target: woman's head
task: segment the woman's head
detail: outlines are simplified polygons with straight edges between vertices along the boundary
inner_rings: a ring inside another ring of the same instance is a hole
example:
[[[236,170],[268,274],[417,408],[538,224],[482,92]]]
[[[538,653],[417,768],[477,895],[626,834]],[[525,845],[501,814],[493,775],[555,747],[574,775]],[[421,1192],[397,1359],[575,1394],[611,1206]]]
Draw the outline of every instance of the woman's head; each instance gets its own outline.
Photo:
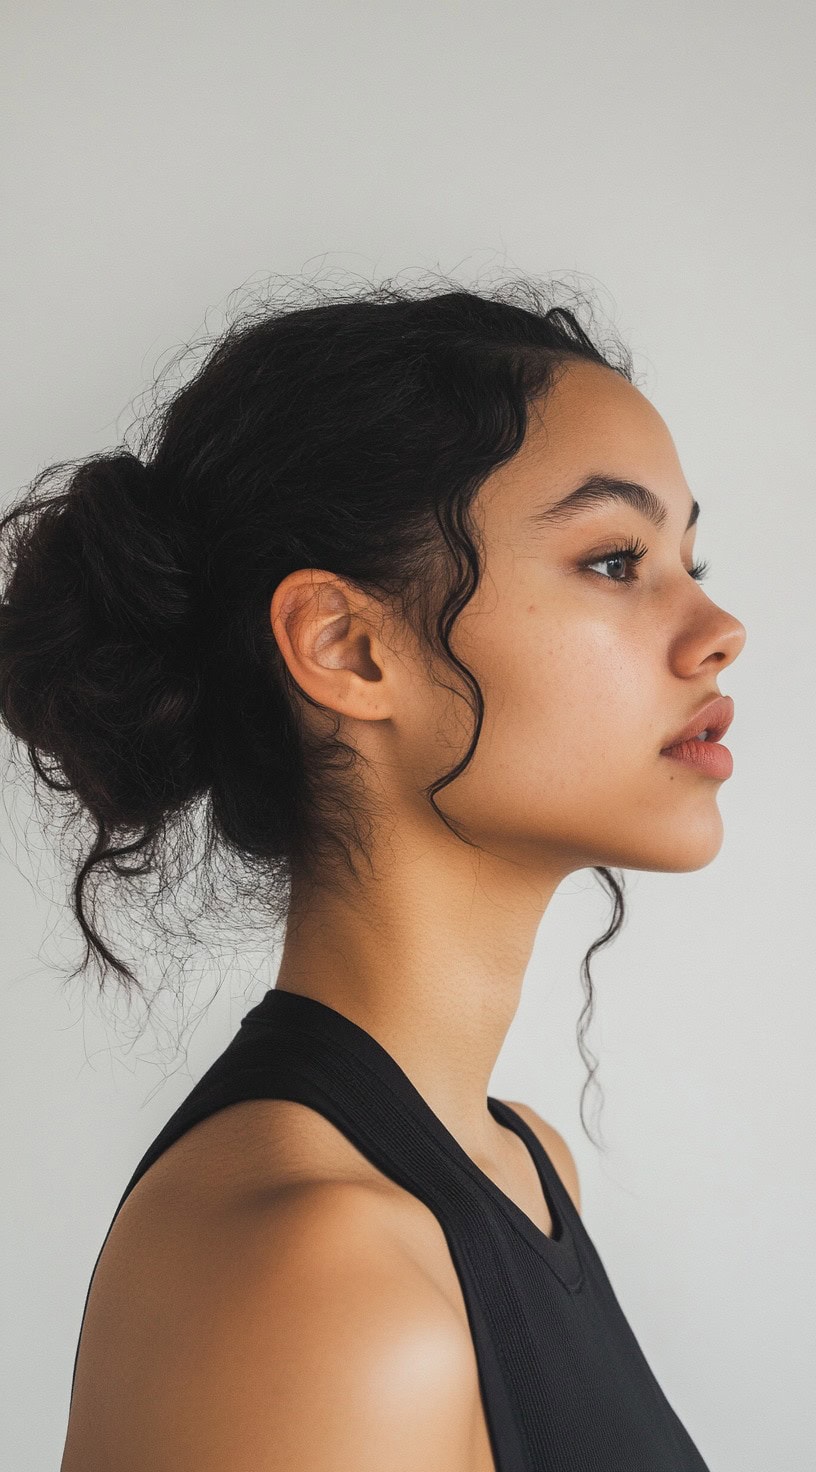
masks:
[[[125,449],[45,471],[1,523],[7,576],[0,616],[0,713],[48,787],[68,793],[93,823],[93,842],[77,873],[73,903],[90,949],[128,981],[136,978],[105,944],[83,905],[90,875],[156,872],[184,858],[192,808],[200,798],[209,846],[238,858],[275,923],[285,918],[292,890],[353,881],[370,854],[379,818],[441,825],[460,840],[531,863],[594,867],[616,899],[611,938],[622,921],[622,887],[605,865],[691,869],[710,860],[720,839],[713,784],[657,756],[665,739],[713,691],[721,669],[739,650],[744,632],[687,574],[694,531],[684,532],[691,499],[664,423],[635,387],[626,349],[600,350],[569,309],[551,303],[541,285],[525,282],[485,294],[456,287],[430,293],[380,286],[299,306],[274,304],[230,327],[194,376],[147,425],[137,458]],[[640,480],[667,504],[667,520],[658,532],[623,504],[550,525],[540,513],[590,473]],[[577,565],[636,535],[650,546],[630,587]]]
[[[743,624],[712,601],[699,585],[705,568],[694,560],[697,506],[682,473],[672,439],[660,415],[634,385],[605,365],[577,358],[553,378],[543,398],[532,402],[524,444],[483,483],[468,508],[480,550],[480,581],[450,634],[454,652],[478,681],[485,708],[479,740],[470,763],[443,795],[446,815],[485,851],[504,856],[539,878],[603,864],[656,871],[700,868],[716,854],[722,835],[716,781],[666,758],[661,750],[718,691],[718,676],[744,646]],[[412,827],[427,847],[429,812],[420,794],[463,750],[462,698],[440,670],[426,675],[427,650],[371,598],[325,570],[298,570],[280,582],[272,599],[272,625],[292,678],[320,707],[342,715],[348,735],[377,776],[377,797],[405,840]],[[557,504],[591,479],[595,483],[566,507]],[[635,543],[635,560],[619,552]]]
[[[560,372],[542,401],[532,403],[525,441],[515,456],[492,473],[471,504],[484,561],[479,586],[457,620],[452,640],[456,653],[478,680],[486,707],[479,742],[467,769],[445,793],[445,810],[481,847],[507,855],[535,876],[606,865],[649,870],[693,870],[711,861],[721,845],[718,782],[660,753],[719,688],[719,676],[743,648],[744,625],[710,599],[699,583],[705,568],[694,561],[697,508],[666,425],[648,400],[619,373],[584,359]],[[353,715],[386,717],[368,733],[368,748],[378,747],[409,812],[414,808],[403,774],[436,772],[462,745],[461,703],[439,682],[422,684],[417,660],[386,662],[384,678],[364,669],[347,685],[344,664],[358,646],[357,634],[336,623],[337,639],[323,644],[313,665],[297,663],[298,676],[318,698]],[[623,499],[602,496],[601,478],[646,488]],[[594,494],[555,509],[572,490],[597,477]],[[635,560],[618,550],[635,543]],[[660,527],[645,512],[657,508]]]

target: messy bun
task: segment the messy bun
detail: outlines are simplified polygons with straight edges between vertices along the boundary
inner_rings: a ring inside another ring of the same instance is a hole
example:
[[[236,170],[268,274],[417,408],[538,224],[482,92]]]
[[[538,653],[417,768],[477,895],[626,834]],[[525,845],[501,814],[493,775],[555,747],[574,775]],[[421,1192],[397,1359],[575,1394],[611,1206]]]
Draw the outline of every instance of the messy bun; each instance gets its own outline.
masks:
[[[303,699],[278,651],[268,613],[276,585],[302,566],[332,571],[381,599],[396,599],[419,634],[452,667],[476,717],[471,745],[453,771],[438,777],[424,794],[447,827],[434,797],[473,757],[484,709],[478,682],[449,649],[451,625],[478,585],[480,564],[467,511],[482,482],[522,446],[531,402],[545,397],[560,367],[575,358],[601,363],[632,381],[631,358],[618,342],[604,355],[568,307],[552,304],[542,283],[521,280],[482,294],[445,281],[441,290],[378,285],[296,302],[271,302],[235,321],[209,348],[196,372],[147,423],[140,446],[48,468],[0,520],[0,553],[6,578],[0,605],[0,719],[25,748],[37,777],[93,822],[94,838],[75,873],[74,910],[91,954],[130,985],[140,986],[130,968],[109,949],[87,909],[88,877],[160,874],[170,852],[183,866],[194,832],[184,821],[199,798],[210,857],[218,848],[240,863],[274,924],[285,919],[292,875],[319,877],[336,851],[350,864],[365,845],[362,789],[355,783],[354,752],[335,736],[316,738],[298,717]],[[595,871],[614,898],[613,924],[592,949],[612,938],[623,922],[622,879],[599,867]]]
[[[54,467],[38,478],[24,506],[16,508],[12,574],[0,613],[0,707],[10,731],[41,756],[55,760],[81,803],[107,825],[131,828],[154,824],[165,812],[203,788],[205,777],[197,737],[200,686],[193,625],[190,573],[179,557],[179,539],[168,526],[155,470],[127,451],[89,459],[72,470],[66,489],[50,497],[43,495],[45,483],[55,477]]]

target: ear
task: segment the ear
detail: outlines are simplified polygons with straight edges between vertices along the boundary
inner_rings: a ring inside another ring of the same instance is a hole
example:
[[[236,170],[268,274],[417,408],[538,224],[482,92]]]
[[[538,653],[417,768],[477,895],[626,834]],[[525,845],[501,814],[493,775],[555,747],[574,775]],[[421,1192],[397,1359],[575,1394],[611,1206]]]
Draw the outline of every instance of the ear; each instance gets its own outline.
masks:
[[[382,611],[376,603],[345,580],[324,570],[305,568],[289,574],[276,588],[270,605],[270,621],[280,652],[296,685],[320,705],[356,720],[386,720],[391,714],[391,690],[388,679],[388,652],[381,637]]]

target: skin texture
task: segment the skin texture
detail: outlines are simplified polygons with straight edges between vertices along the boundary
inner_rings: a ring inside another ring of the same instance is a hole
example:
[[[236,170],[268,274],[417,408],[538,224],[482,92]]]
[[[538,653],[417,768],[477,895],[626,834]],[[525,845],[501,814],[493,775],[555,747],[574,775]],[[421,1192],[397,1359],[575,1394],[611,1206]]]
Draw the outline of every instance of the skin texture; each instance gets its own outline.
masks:
[[[693,498],[664,420],[640,391],[606,367],[583,362],[568,369],[531,423],[522,450],[479,489],[474,514],[483,539],[486,572],[452,632],[452,647],[481,683],[486,713],[478,747],[466,771],[438,795],[439,806],[483,848],[480,853],[455,839],[418,791],[462,756],[471,728],[461,700],[429,678],[423,653],[376,603],[333,575],[308,569],[291,574],[275,591],[269,614],[278,642],[297,685],[343,719],[339,734],[367,758],[366,779],[381,811],[369,844],[371,864],[356,887],[293,896],[293,925],[285,941],[277,987],[318,997],[357,1021],[389,1050],[464,1149],[482,1165],[500,1162],[507,1141],[486,1107],[487,1085],[516,1009],[538,927],[555,889],[574,870],[596,865],[679,872],[701,869],[717,855],[724,834],[717,799],[720,782],[662,757],[659,749],[706,700],[724,692],[719,679],[744,646],[746,629],[689,576],[697,527],[685,531]],[[623,476],[651,487],[670,513],[660,532],[628,505],[596,508],[560,527],[537,528],[530,519],[592,472]],[[579,564],[637,535],[650,549],[635,569],[639,582],[622,587],[620,566]]]
[[[357,885],[341,874],[308,893],[295,887],[277,986],[322,1000],[365,1028],[391,1053],[463,1149],[545,1232],[551,1224],[531,1157],[518,1137],[494,1121],[486,1105],[489,1080],[516,1009],[538,927],[556,887],[576,869],[599,865],[681,873],[703,867],[717,855],[723,838],[716,780],[667,760],[659,751],[705,701],[723,692],[719,677],[744,647],[745,629],[689,576],[697,529],[685,530],[692,501],[669,430],[647,398],[608,368],[582,363],[570,367],[532,420],[523,448],[480,489],[473,509],[487,565],[478,590],[454,626],[451,645],[480,681],[486,708],[480,742],[466,772],[438,794],[438,805],[480,845],[479,852],[459,842],[429,808],[420,790],[455,763],[468,746],[472,720],[464,703],[430,676],[426,654],[388,611],[330,572],[302,569],[283,580],[270,603],[271,625],[296,684],[341,721],[339,735],[366,758],[361,772],[376,812]],[[381,1175],[320,1113],[292,1101],[256,1100],[234,1105],[198,1124],[160,1158],[131,1193],[107,1241],[89,1300],[62,1472],[221,1472],[426,1472],[494,1472],[466,1311],[442,1229],[427,1207]],[[622,476],[652,488],[670,512],[660,531],[624,504],[595,509],[547,531],[530,520],[592,473]],[[527,1106],[510,1101],[538,1134],[578,1207],[578,1175],[566,1141]],[[634,567],[602,562],[601,555],[638,536],[649,551]],[[303,719],[319,728],[324,715],[306,706]],[[440,663],[438,678],[455,687],[456,674]]]

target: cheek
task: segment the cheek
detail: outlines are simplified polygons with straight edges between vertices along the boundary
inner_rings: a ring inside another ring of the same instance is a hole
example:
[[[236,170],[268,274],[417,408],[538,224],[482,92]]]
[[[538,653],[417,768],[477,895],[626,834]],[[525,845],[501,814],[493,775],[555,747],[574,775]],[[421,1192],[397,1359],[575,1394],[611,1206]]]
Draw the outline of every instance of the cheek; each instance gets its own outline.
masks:
[[[540,609],[526,617],[524,606],[501,627],[495,618],[476,648],[460,654],[479,680],[485,702],[484,721],[470,766],[439,796],[445,813],[465,823],[474,840],[492,845],[504,840],[515,855],[527,841],[532,855],[540,854],[543,842],[565,870],[599,864],[660,870],[694,869],[709,861],[721,839],[720,819],[709,798],[713,787],[672,779],[659,752],[660,740],[677,713],[667,708],[666,656],[649,627],[636,629],[625,613],[591,616],[562,605],[543,618]],[[465,749],[463,729],[458,720],[452,758],[460,759]]]
[[[486,711],[482,738],[493,762],[513,775],[516,788],[520,769],[540,792],[545,783],[552,791],[589,783],[595,788],[608,781],[612,771],[625,771],[628,754],[642,753],[655,724],[654,696],[650,694],[643,651],[639,657],[608,622],[578,621],[556,632],[551,623],[542,635],[540,624],[508,647],[493,650],[484,686]]]

